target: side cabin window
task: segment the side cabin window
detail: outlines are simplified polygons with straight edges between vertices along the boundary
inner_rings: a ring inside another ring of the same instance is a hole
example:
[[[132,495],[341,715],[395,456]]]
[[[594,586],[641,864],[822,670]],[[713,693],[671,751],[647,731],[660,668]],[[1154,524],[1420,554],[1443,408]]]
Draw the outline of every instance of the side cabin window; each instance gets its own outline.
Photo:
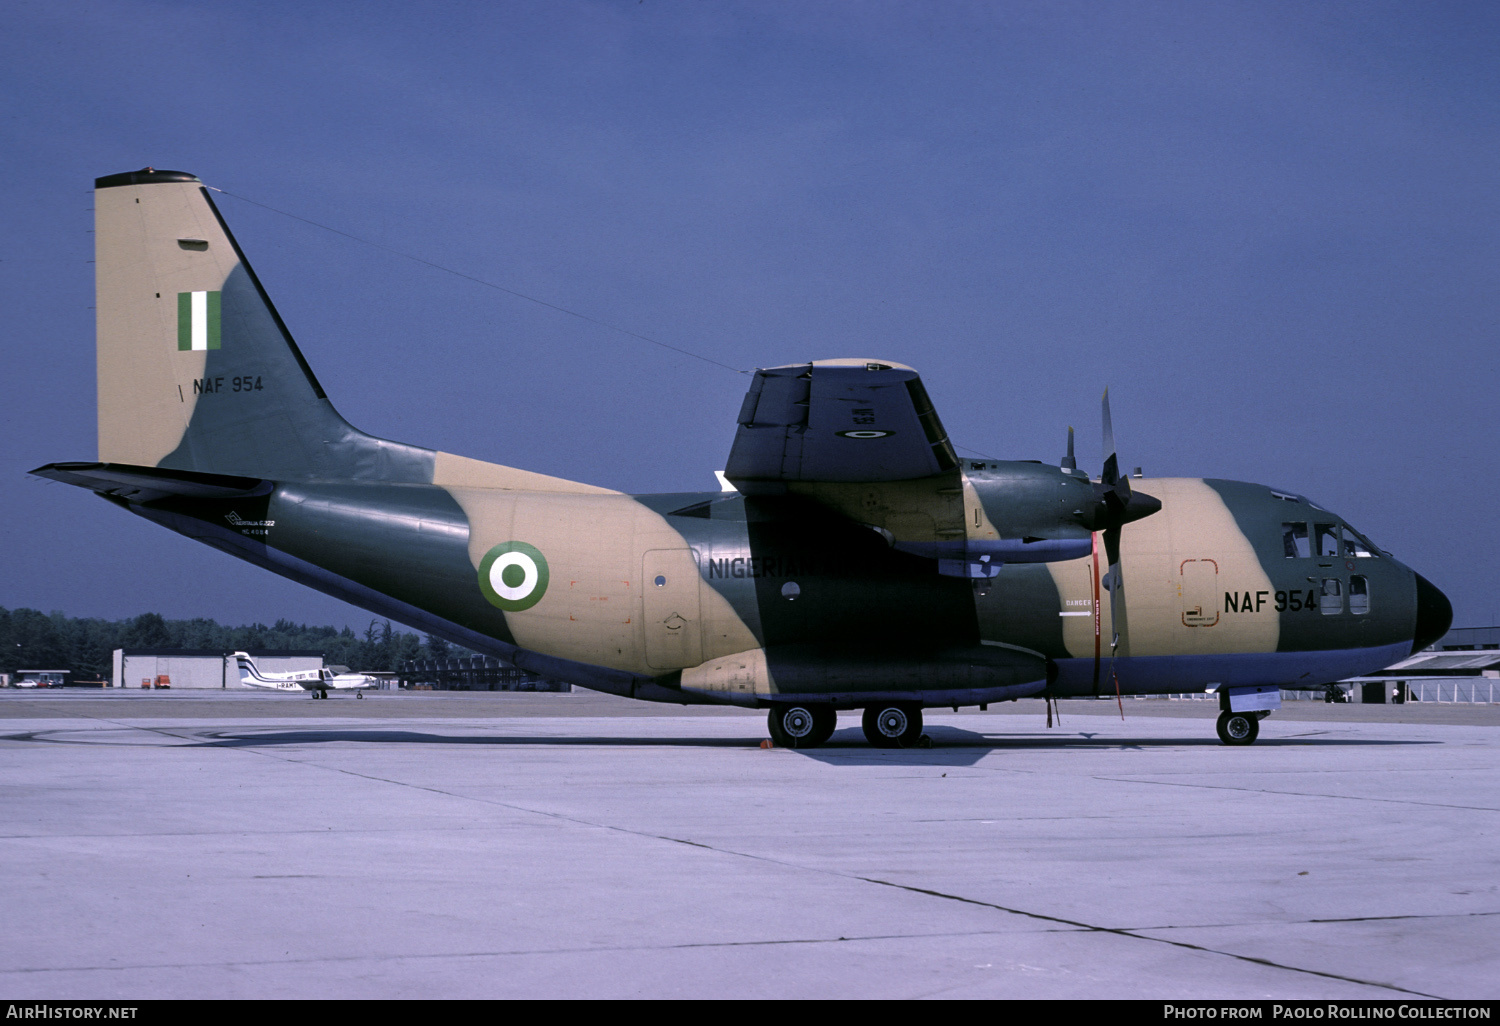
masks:
[[[1370,600],[1367,577],[1363,575],[1351,575],[1349,582],[1349,612],[1354,615],[1365,615],[1369,613],[1370,607]]]
[[[1337,557],[1340,552],[1340,543],[1338,525],[1334,524],[1316,524],[1316,554],[1321,557]]]
[[[1343,612],[1343,604],[1342,585],[1340,579],[1323,579],[1320,606],[1321,613],[1325,615],[1336,615]]]
[[[1285,522],[1282,526],[1284,552],[1285,558],[1303,558],[1311,555],[1307,522]]]

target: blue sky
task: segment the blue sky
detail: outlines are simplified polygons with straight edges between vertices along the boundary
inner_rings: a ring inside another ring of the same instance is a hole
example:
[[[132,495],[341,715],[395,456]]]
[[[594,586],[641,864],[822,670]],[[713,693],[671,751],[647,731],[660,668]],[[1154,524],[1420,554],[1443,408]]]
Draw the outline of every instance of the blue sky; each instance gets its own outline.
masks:
[[[226,192],[221,208],[335,404],[355,424],[376,434],[635,492],[710,488],[728,450],[746,378],[407,259],[414,255],[742,369],[833,356],[876,356],[917,366],[954,440],[975,454],[1056,461],[1074,424],[1083,466],[1100,464],[1098,394],[1110,385],[1122,462],[1150,474],[1230,477],[1295,490],[1340,513],[1450,594],[1459,625],[1497,622],[1492,541],[1500,502],[1496,330],[1500,325],[1500,9],[1490,4],[593,2],[537,3],[10,3],[0,9],[0,337],[9,389],[0,411],[0,604],[118,618],[147,610],[235,622],[280,618],[361,626],[370,616],[131,517],[79,490],[26,477],[40,463],[94,458],[91,179],[148,165],[191,171]],[[305,216],[390,249],[361,244],[266,209]]]

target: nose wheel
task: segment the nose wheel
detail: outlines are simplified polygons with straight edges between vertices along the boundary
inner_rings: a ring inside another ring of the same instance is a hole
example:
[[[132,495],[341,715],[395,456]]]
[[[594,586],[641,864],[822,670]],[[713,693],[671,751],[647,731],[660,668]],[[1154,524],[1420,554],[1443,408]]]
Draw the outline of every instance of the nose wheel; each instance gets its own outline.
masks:
[[[920,706],[895,704],[887,706],[869,706],[864,711],[862,725],[865,736],[872,745],[879,748],[902,748],[916,746],[922,735],[922,714]]]
[[[1226,745],[1250,745],[1258,738],[1259,718],[1254,712],[1222,712],[1217,720],[1217,734]]]

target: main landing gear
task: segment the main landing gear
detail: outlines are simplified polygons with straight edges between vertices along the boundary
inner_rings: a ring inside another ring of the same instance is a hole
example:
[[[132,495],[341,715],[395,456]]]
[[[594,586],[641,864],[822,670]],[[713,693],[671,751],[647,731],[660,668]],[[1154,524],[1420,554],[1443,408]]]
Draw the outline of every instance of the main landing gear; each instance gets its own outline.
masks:
[[[1217,721],[1217,734],[1226,745],[1250,745],[1258,738],[1260,716],[1255,712],[1235,712],[1225,711],[1220,714]]]
[[[822,744],[831,736],[836,726],[836,712],[831,705],[810,703],[784,706],[775,706],[770,709],[768,717],[769,729],[773,743],[778,747],[797,748],[811,748]]]
[[[893,704],[886,706],[870,706],[865,708],[862,721],[863,731],[868,741],[877,748],[903,748],[915,746],[922,737],[922,713],[920,705]]]
[[[836,726],[836,711],[831,705],[818,703],[773,706],[768,713],[768,724],[773,744],[778,747],[805,749],[821,745],[830,738]],[[866,738],[873,747],[889,749],[932,746],[930,741],[924,741],[922,711],[920,705],[903,703],[865,707],[861,723]]]

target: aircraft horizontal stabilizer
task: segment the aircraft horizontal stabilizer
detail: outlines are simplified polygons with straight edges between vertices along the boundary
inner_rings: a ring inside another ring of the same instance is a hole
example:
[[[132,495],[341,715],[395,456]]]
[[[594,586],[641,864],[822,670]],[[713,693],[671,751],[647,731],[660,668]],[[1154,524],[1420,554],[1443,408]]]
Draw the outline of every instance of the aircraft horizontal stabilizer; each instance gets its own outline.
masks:
[[[49,464],[31,471],[33,475],[89,489],[102,495],[140,503],[170,496],[204,499],[234,499],[268,494],[273,488],[271,482],[255,478],[109,463],[66,462]]]

